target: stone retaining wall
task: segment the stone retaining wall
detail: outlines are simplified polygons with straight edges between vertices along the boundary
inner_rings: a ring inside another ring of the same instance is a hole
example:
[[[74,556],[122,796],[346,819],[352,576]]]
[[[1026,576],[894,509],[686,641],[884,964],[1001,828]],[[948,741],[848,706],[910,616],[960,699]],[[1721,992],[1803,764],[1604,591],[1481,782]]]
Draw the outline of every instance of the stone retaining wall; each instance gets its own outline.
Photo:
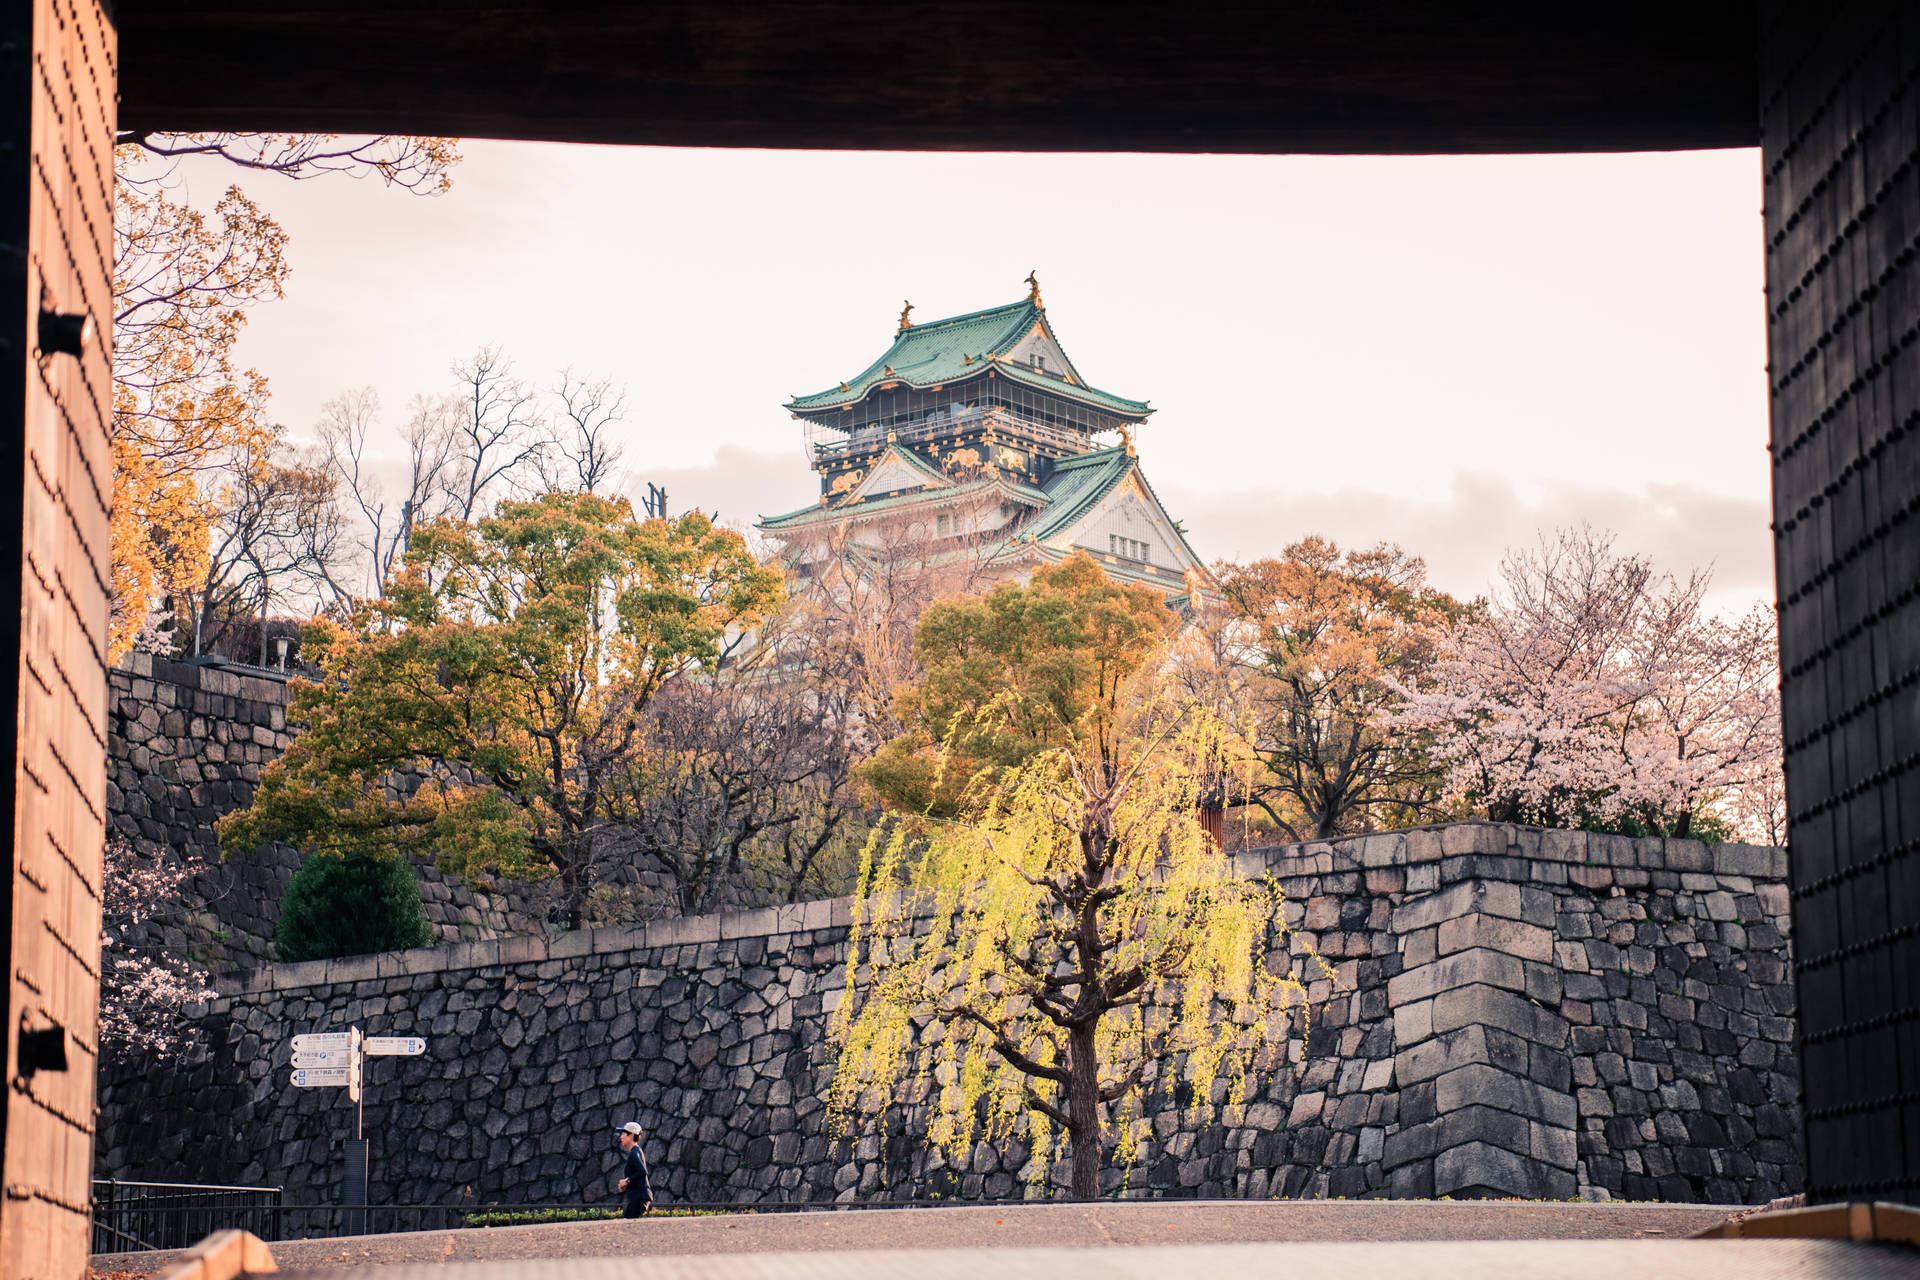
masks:
[[[142,851],[192,868],[179,911],[165,924],[154,925],[149,945],[192,956],[218,973],[268,962],[281,892],[301,863],[297,850],[276,844],[221,860],[214,822],[249,803],[263,768],[285,751],[292,738],[286,722],[287,685],[277,672],[222,664],[179,663],[137,652],[109,672],[108,833],[133,840]],[[424,865],[418,868],[427,918],[444,942],[535,932],[541,928],[524,889],[515,886],[477,887]]]
[[[1801,1186],[1783,850],[1469,824],[1240,854],[1248,873],[1271,870],[1288,890],[1287,917],[1337,973],[1312,989],[1317,1017],[1293,1062],[1261,1083],[1245,1112],[1223,1116],[1147,1082],[1153,1138],[1139,1168],[1109,1174],[1108,1189],[1131,1195],[1279,1196],[1584,1195],[1753,1203]],[[828,1133],[822,1096],[832,1057],[825,1020],[842,996],[849,902],[842,900],[542,938],[527,937],[264,969],[231,981],[204,1017],[210,1048],[183,1069],[120,1062],[103,1080],[101,1170],[123,1178],[284,1184],[293,1203],[334,1199],[351,1118],[341,1091],[287,1087],[288,1042],[295,1033],[359,1024],[370,1033],[427,1035],[429,1056],[374,1062],[365,1107],[379,1201],[573,1202],[611,1197],[614,1124],[640,1119],[664,1199],[747,1203],[934,1195],[1022,1197],[1034,1173],[1025,1149],[978,1147],[959,1168],[923,1148],[918,1118],[849,1140]]]
[[[107,808],[109,834],[133,840],[144,853],[187,865],[191,872],[179,908],[168,921],[151,926],[147,945],[189,955],[220,974],[269,962],[281,893],[301,863],[299,852],[282,844],[221,857],[214,823],[250,802],[262,770],[287,749],[293,734],[286,720],[289,688],[278,672],[226,663],[180,663],[136,653],[110,672]],[[550,886],[497,880],[476,884],[419,862],[416,870],[428,920],[443,943],[544,933],[553,903]],[[608,868],[609,887],[620,890],[619,917],[637,919],[679,914],[674,879],[655,864]],[[783,896],[769,883],[731,883],[720,896],[727,907],[759,906]]]

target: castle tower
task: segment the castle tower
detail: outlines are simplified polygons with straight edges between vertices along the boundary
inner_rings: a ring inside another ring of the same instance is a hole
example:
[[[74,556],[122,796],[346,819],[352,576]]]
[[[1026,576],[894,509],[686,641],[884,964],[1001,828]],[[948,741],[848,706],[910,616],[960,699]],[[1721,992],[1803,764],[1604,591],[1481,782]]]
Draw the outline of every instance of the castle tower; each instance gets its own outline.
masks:
[[[987,580],[1025,575],[1084,549],[1115,579],[1160,589],[1177,608],[1208,574],[1140,471],[1131,433],[1154,411],[1146,404],[1092,387],[1067,358],[1043,307],[1037,281],[1029,277],[1029,296],[1012,304],[919,324],[904,309],[891,345],[860,373],[819,394],[796,397],[785,407],[807,425],[810,458],[821,480],[817,504],[761,521],[757,528],[786,545],[790,562],[803,580],[826,547],[880,546],[911,540],[935,554],[976,558]]]

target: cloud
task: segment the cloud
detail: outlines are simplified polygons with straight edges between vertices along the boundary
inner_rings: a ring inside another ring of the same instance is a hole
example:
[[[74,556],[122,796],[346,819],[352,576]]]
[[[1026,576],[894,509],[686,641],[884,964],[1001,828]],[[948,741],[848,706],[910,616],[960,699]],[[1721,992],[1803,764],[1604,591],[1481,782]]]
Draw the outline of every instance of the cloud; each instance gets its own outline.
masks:
[[[1347,547],[1391,541],[1426,559],[1435,584],[1456,595],[1469,597],[1486,592],[1506,548],[1533,541],[1540,531],[1584,523],[1618,534],[1617,549],[1650,557],[1658,566],[1683,574],[1702,567],[1713,570],[1712,606],[1739,609],[1774,596],[1772,546],[1765,501],[1717,495],[1682,484],[1652,484],[1642,493],[1567,485],[1524,498],[1506,478],[1484,472],[1458,473],[1428,498],[1410,498],[1352,487],[1317,493],[1242,490],[1200,494],[1174,485],[1158,488],[1172,515],[1185,522],[1196,550],[1206,558],[1248,559],[1277,554],[1288,543],[1313,532]]]
[[[1660,567],[1684,574],[1701,567],[1713,570],[1712,608],[1740,610],[1774,595],[1769,513],[1764,501],[1723,496],[1682,484],[1652,484],[1642,493],[1569,485],[1524,497],[1507,478],[1485,472],[1462,472],[1426,498],[1409,498],[1353,486],[1315,493],[1237,489],[1203,494],[1174,484],[1155,486],[1172,515],[1186,524],[1193,547],[1205,558],[1248,559],[1277,554],[1289,543],[1307,534],[1322,534],[1347,547],[1391,541],[1426,559],[1435,584],[1462,598],[1485,594],[1506,548],[1532,542],[1542,530],[1585,523],[1614,532],[1621,551],[1647,555]],[[666,487],[673,512],[699,506],[733,528],[747,530],[758,518],[796,509],[817,498],[817,481],[801,456],[724,446],[703,466],[654,469],[640,478]]]

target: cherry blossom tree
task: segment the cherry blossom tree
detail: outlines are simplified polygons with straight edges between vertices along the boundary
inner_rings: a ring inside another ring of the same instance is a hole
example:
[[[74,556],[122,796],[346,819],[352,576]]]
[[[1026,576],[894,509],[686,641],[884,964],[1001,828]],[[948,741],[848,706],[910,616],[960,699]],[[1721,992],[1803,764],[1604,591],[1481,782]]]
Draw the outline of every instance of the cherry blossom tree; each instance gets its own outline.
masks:
[[[1752,829],[1743,792],[1763,786],[1779,755],[1776,640],[1771,616],[1762,608],[1733,623],[1709,615],[1703,606],[1710,575],[1700,571],[1684,580],[1655,572],[1648,559],[1616,553],[1612,535],[1585,527],[1542,536],[1537,546],[1508,552],[1492,600],[1447,631],[1438,659],[1416,686],[1400,685],[1407,705],[1389,722],[1397,732],[1429,732],[1446,767],[1449,795],[1484,808],[1493,819],[1687,836],[1708,816],[1724,831],[1737,821]]]
[[[206,971],[186,957],[163,950],[154,944],[152,926],[162,920],[169,905],[182,901],[190,866],[137,848],[132,841],[118,836],[108,839],[105,859],[99,1038],[103,1052],[143,1052],[160,1059],[178,1057],[193,1045],[196,1026],[188,1015],[189,1006],[215,997]]]
[[[1683,583],[1668,578],[1642,602],[1628,645],[1629,680],[1641,693],[1623,721],[1618,750],[1625,769],[1619,783],[1619,804],[1632,809],[1644,827],[1682,836],[1690,834],[1697,816],[1713,807],[1757,839],[1784,840],[1777,824],[1763,820],[1770,779],[1780,772],[1781,747],[1776,625],[1772,610],[1759,605],[1732,622],[1704,613],[1704,576]]]

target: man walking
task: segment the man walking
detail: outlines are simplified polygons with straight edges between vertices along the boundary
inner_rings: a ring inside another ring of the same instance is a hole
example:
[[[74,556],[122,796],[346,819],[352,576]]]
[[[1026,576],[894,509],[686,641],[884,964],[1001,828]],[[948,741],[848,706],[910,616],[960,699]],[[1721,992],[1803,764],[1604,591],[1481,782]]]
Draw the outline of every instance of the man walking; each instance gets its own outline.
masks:
[[[624,1196],[623,1218],[638,1218],[650,1210],[653,1198],[650,1183],[649,1171],[641,1143],[644,1131],[637,1122],[629,1121],[618,1129],[620,1145],[625,1154],[623,1170],[624,1176],[618,1182],[618,1189]]]

